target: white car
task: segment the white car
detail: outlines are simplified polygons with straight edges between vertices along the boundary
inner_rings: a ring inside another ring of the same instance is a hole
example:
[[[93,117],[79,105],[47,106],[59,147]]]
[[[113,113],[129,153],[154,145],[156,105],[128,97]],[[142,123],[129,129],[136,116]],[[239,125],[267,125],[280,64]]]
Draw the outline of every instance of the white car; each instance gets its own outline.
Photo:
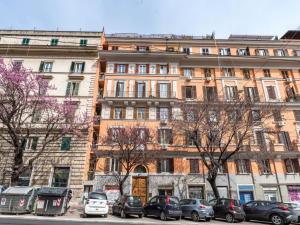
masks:
[[[101,192],[90,192],[88,195],[87,199],[85,201],[84,208],[84,212],[83,216],[85,217],[89,215],[101,215],[105,217],[109,216],[108,215],[109,209],[108,203],[107,196],[105,193]]]
[[[284,204],[286,204],[289,208],[290,210],[293,214],[294,223],[300,223],[300,202],[284,202]]]

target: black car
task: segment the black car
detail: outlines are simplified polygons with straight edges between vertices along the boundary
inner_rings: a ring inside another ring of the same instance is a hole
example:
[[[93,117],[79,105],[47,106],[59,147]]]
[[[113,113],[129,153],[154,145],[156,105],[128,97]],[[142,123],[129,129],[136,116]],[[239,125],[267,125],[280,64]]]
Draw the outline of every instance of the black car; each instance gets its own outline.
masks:
[[[150,199],[148,203],[145,204],[144,209],[144,215],[146,216],[150,215],[159,217],[162,220],[167,220],[167,218],[175,218],[176,220],[180,220],[182,215],[182,212],[181,207],[179,203],[179,199],[174,196],[170,196],[166,195],[168,196],[156,196]]]
[[[141,219],[143,216],[143,208],[142,203],[140,198],[136,196],[126,195],[124,196],[123,196],[114,203],[112,207],[112,214],[115,215],[119,215],[123,218],[125,218],[129,215],[138,215]]]
[[[265,221],[269,221],[276,225],[290,224],[292,222],[293,218],[293,213],[289,210],[288,206],[287,206],[282,203],[278,202],[264,201],[251,201],[243,205],[243,208],[246,214],[246,221],[253,220]]]
[[[240,205],[239,201],[234,199],[224,198],[218,198],[220,199],[215,199],[210,201],[209,203],[213,206],[214,214],[215,218],[219,218],[226,219],[226,221],[231,223],[235,221],[242,222],[245,218],[245,214],[243,210]]]

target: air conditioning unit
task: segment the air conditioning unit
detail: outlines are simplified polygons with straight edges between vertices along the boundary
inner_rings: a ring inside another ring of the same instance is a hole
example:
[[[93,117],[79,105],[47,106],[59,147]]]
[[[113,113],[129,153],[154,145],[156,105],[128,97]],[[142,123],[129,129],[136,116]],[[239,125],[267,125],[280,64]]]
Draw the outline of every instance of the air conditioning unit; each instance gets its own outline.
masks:
[[[288,77],[284,79],[287,80],[285,81],[289,83],[293,81],[292,78]]]
[[[281,127],[285,125],[285,121],[277,121],[277,126]]]
[[[210,80],[211,82],[212,78],[211,76],[207,76],[206,78],[205,76],[205,81],[209,82]]]

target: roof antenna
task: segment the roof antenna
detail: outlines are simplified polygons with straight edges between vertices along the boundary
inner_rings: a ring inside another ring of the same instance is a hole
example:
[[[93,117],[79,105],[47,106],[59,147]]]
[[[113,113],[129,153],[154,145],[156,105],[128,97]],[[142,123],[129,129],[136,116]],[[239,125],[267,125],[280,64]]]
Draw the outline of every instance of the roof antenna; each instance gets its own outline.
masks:
[[[213,39],[215,39],[215,32],[213,30],[211,37]]]

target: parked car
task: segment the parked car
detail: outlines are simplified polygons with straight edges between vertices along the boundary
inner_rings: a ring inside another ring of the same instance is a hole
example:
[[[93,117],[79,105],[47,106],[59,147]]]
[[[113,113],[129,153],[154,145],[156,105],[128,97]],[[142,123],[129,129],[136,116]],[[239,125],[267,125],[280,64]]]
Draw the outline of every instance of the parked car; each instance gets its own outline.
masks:
[[[148,203],[145,204],[144,209],[144,216],[146,216],[150,215],[159,217],[162,220],[167,220],[167,218],[175,218],[176,220],[180,220],[182,215],[182,212],[178,197],[166,195],[168,196],[156,196],[150,199]]]
[[[136,196],[126,195],[124,196],[123,196],[114,203],[112,207],[112,214],[115,215],[119,215],[123,218],[126,218],[128,214],[129,215],[138,215],[140,219],[141,218],[143,217],[143,208],[142,203],[140,198]]]
[[[5,190],[5,186],[1,185],[0,186],[0,194]]]
[[[238,200],[226,198],[221,198],[217,199],[214,199],[209,202],[213,207],[214,212],[214,216],[215,218],[219,218],[226,219],[226,221],[231,223],[232,222],[236,221],[241,222],[245,219],[245,214]]]
[[[182,218],[187,217],[187,218],[191,218],[193,221],[197,221],[201,220],[210,221],[213,216],[214,216],[214,212],[212,207],[206,200],[200,199],[182,199],[180,202],[181,207],[182,211]]]
[[[107,217],[109,210],[109,208],[106,194],[102,192],[90,192],[88,195],[87,200],[86,198],[84,208],[84,212],[83,216],[85,217],[88,215],[102,215],[105,217]]]
[[[287,205],[290,210],[293,214],[293,222],[298,223],[300,223],[300,202],[286,202],[283,204]]]
[[[276,225],[290,224],[293,220],[293,214],[290,210],[287,205],[284,204],[279,202],[263,201],[251,201],[243,205],[243,208],[246,214],[246,221],[252,220],[265,221],[269,221]]]

